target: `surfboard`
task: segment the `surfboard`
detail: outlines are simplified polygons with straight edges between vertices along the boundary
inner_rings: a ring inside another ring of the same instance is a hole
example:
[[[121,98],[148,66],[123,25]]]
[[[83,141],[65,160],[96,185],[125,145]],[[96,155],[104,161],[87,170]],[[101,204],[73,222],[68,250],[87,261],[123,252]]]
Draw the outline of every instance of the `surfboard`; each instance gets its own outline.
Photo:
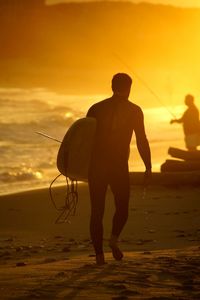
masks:
[[[63,139],[57,155],[57,167],[60,173],[72,180],[83,181],[88,182],[88,174],[91,157],[93,146],[96,129],[96,119],[89,117],[85,117],[80,119],[79,119],[73,123],[66,133]]]

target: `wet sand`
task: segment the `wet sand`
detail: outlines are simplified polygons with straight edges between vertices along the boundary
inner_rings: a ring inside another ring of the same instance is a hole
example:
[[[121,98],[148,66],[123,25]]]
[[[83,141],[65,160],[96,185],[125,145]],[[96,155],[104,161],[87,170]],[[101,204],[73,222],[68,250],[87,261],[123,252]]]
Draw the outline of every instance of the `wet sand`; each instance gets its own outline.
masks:
[[[108,190],[104,222],[105,232],[105,253],[107,264],[101,267],[95,265],[95,258],[88,231],[90,210],[88,189],[87,185],[79,184],[79,200],[76,215],[71,218],[71,224],[54,224],[58,213],[51,203],[47,189],[34,190],[0,197],[0,299],[161,299],[200,299],[200,201],[199,197],[200,187],[189,185],[150,185],[145,194],[141,185],[131,186],[131,194],[129,220],[121,236],[120,246],[124,253],[124,259],[121,263],[114,261],[107,245],[111,228],[111,219],[114,211],[112,195]],[[62,205],[64,201],[65,187],[56,187],[53,193],[57,204]]]

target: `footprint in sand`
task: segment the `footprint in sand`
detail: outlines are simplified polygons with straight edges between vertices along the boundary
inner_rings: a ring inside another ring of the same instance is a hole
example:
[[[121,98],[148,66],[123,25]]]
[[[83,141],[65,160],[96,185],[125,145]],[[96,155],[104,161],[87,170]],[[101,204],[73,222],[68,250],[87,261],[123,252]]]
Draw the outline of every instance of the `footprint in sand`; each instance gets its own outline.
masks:
[[[66,276],[66,273],[62,271],[58,273],[55,275],[55,277],[62,278]]]
[[[117,297],[113,297],[110,299],[115,300],[126,300],[129,298],[126,296],[115,296]]]
[[[0,253],[0,258],[7,259],[11,258],[11,253],[8,251],[4,251]]]
[[[178,238],[182,238],[186,237],[186,234],[179,234],[175,236]]]
[[[62,252],[70,252],[71,251],[69,246],[65,246],[62,250]]]
[[[56,262],[56,259],[54,258],[45,258],[42,263],[49,263]]]

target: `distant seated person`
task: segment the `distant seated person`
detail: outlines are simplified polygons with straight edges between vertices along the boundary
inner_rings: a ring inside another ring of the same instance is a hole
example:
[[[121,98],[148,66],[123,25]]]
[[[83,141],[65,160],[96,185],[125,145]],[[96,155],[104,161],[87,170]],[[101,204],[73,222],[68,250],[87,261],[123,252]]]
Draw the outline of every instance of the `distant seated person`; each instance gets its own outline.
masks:
[[[200,145],[200,126],[199,113],[198,108],[195,106],[194,101],[194,97],[189,94],[185,96],[185,105],[188,107],[181,118],[177,119],[172,119],[170,123],[172,124],[175,123],[182,123],[183,125],[183,129],[185,136],[185,143],[186,147],[189,151],[193,151],[197,150],[197,146]]]

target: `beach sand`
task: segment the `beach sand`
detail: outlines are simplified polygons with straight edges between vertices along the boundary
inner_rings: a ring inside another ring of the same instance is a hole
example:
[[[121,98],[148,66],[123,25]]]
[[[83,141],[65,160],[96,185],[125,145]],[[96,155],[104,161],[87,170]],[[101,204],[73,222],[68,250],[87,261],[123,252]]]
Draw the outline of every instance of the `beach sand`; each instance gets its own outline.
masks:
[[[144,195],[142,185],[131,186],[131,194],[129,219],[121,236],[120,247],[124,252],[124,259],[120,262],[114,261],[107,245],[110,234],[112,218],[114,209],[112,194],[108,189],[104,222],[105,232],[105,254],[107,265],[96,267],[93,248],[89,236],[89,223],[90,209],[88,188],[86,184],[79,184],[79,200],[75,216],[71,217],[71,223],[55,224],[58,213],[53,206],[49,197],[48,188],[33,190],[7,195],[0,197],[0,299],[119,299],[196,299],[200,299],[200,201],[199,197],[200,189],[199,185],[150,185]],[[61,186],[53,189],[54,198],[60,206],[64,203],[65,187]]]

